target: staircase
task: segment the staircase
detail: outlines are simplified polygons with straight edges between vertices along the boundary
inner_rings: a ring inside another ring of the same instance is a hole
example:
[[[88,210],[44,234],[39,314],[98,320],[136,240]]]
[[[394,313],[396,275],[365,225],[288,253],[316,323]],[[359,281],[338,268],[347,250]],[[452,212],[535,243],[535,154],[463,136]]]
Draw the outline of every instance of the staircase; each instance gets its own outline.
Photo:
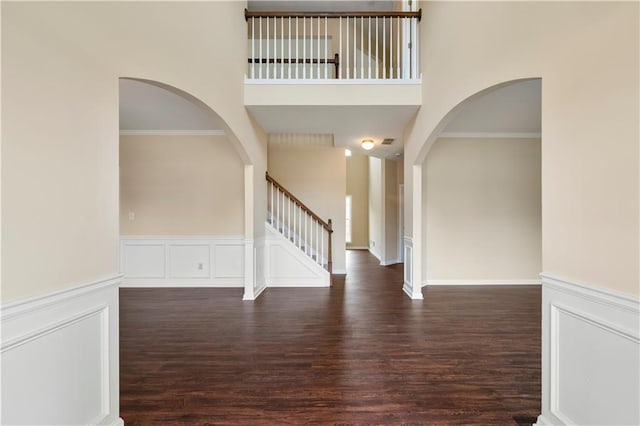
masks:
[[[296,250],[298,254],[302,254],[307,262],[311,262],[328,272],[330,283],[332,271],[332,223],[331,218],[326,222],[310,209],[267,173],[266,177],[267,183],[268,210],[267,219],[267,228],[273,233],[277,234],[288,241]]]

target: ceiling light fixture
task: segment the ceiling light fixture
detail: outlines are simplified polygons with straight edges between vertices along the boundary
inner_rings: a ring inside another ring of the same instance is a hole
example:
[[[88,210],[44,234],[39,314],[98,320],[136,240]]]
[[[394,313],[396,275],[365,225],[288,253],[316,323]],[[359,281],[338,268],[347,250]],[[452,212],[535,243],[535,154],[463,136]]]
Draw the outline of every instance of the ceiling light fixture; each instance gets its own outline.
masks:
[[[363,139],[361,143],[363,149],[367,150],[371,150],[374,146],[375,144],[373,140],[371,139]]]

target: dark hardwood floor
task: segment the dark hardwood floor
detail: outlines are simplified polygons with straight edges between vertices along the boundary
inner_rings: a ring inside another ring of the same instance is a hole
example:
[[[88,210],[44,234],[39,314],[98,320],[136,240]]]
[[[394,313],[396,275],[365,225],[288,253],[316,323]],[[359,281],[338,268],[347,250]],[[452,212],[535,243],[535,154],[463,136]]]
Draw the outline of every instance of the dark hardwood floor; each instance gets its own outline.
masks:
[[[256,425],[339,424],[504,425],[531,424],[540,412],[540,288],[536,286],[462,287],[431,287],[424,290],[425,301],[412,301],[402,293],[402,265],[382,268],[368,252],[349,250],[347,279],[337,279],[332,289],[268,289],[256,302],[241,302],[242,289],[120,289],[121,415],[127,425],[219,424]]]

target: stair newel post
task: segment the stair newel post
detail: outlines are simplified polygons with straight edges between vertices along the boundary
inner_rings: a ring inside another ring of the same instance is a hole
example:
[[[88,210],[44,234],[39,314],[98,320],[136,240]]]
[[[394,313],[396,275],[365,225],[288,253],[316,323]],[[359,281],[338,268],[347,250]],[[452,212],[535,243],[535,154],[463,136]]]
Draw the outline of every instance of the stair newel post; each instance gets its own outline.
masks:
[[[332,231],[333,233],[332,224],[332,219],[328,219],[328,223],[329,227],[328,232],[328,263],[327,261],[328,267],[328,271],[330,275],[330,285],[332,285]]]

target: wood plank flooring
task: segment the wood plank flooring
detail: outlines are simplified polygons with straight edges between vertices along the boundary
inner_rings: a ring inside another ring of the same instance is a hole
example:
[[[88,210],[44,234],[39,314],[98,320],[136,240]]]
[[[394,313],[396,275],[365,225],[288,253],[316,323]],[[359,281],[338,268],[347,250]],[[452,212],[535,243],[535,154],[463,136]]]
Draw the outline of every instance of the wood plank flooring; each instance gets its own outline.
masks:
[[[332,289],[268,289],[256,302],[241,302],[242,289],[120,289],[121,415],[127,425],[177,425],[181,424],[262,425],[335,424],[504,425],[531,424],[540,412],[540,318],[541,294],[539,286],[459,287],[431,287],[424,290],[425,301],[412,301],[402,293],[402,265],[382,268],[367,251],[348,251],[348,277],[337,280]]]

